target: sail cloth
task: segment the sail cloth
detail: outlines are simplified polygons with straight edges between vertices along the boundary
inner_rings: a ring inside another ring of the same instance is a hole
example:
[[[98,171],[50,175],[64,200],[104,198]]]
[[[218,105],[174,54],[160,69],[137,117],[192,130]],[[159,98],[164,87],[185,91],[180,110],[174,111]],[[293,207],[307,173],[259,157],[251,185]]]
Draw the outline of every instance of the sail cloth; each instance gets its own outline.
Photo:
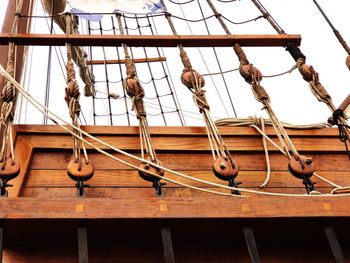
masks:
[[[160,0],[127,0],[129,1],[121,0],[67,0],[68,5],[67,6],[68,11],[75,14],[80,17],[85,19],[95,21],[99,21],[102,19],[103,13],[143,13],[141,14],[160,12],[165,11],[165,7]]]

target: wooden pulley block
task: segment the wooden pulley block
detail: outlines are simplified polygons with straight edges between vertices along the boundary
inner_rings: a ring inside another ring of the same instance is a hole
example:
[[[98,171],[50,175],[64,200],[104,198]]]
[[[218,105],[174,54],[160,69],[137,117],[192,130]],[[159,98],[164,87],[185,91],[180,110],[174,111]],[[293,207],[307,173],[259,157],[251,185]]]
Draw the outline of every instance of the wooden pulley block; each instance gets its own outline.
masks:
[[[289,169],[293,176],[297,177],[295,178],[303,179],[306,177],[310,177],[312,176],[315,169],[315,167],[312,158],[303,155],[299,155],[298,158],[291,158],[288,165]]]
[[[258,82],[259,81],[262,79],[262,75],[261,72],[257,68],[250,64],[244,64],[246,65],[241,65],[239,69],[241,75],[246,81],[250,82],[254,81],[253,80],[252,76],[255,76],[255,78]]]
[[[153,166],[147,163],[142,162],[139,166],[139,168],[150,172],[156,174],[160,176],[164,176],[164,170]],[[152,182],[161,180],[161,179],[150,174],[142,171],[139,171],[139,173],[140,177],[147,181],[148,181]],[[162,166],[162,162],[158,161],[158,165]]]
[[[137,79],[131,78],[127,78],[125,82],[125,85],[127,93],[131,98],[137,95],[139,95],[144,94],[144,90],[140,83]]]
[[[213,171],[214,173],[219,179],[228,181],[229,180],[236,177],[239,171],[239,167],[237,162],[233,159],[230,160],[229,158],[221,157],[220,157],[216,159],[213,166]]]
[[[346,59],[346,65],[350,71],[350,55],[348,55]]]
[[[2,179],[4,181],[8,181],[18,176],[20,172],[20,166],[18,162],[16,160],[13,165],[12,162],[10,160],[6,160],[5,163],[4,167],[1,169],[0,170],[0,179]],[[1,167],[3,163],[0,163]]]
[[[309,82],[310,80],[311,82],[313,78],[312,75],[313,74],[310,66],[306,64],[302,64],[302,65],[298,67],[299,70],[303,77],[303,79]]]
[[[194,89],[192,82],[193,83],[199,83],[200,81],[200,88],[205,86],[205,80],[203,76],[196,71],[194,70],[189,70],[187,71],[183,71],[182,75],[181,76],[181,80],[183,84],[189,88]],[[195,78],[197,78],[197,82],[196,82]]]
[[[82,159],[81,167],[79,167],[79,162],[76,162],[74,159],[70,161],[67,166],[67,173],[69,177],[73,180],[78,181],[86,181],[90,179],[94,174],[94,168],[93,164],[89,161],[89,163],[87,163],[86,164],[85,159]]]

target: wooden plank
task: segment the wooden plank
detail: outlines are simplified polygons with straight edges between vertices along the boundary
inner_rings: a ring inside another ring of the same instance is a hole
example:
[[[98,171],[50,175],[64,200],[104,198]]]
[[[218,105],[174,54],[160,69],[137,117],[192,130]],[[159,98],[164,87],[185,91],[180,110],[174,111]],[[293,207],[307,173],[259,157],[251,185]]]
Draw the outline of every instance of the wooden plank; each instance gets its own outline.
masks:
[[[22,137],[16,137],[15,147],[14,152],[15,150],[15,158],[20,164],[20,172],[18,176],[14,179],[9,182],[14,185],[13,186],[12,188],[8,188],[9,196],[10,197],[15,197],[19,196],[25,181],[28,169],[29,169],[33,154],[33,145],[29,144],[27,140]]]
[[[131,170],[95,170],[95,174],[88,182],[88,184],[94,187],[150,187],[150,182],[144,180],[139,176],[137,171]],[[30,170],[26,182],[25,187],[71,187],[74,185],[74,181],[68,177],[66,170]],[[301,180],[293,176],[287,171],[272,171],[270,180],[267,189],[274,188],[304,187]],[[236,180],[242,182],[241,187],[258,187],[265,179],[265,172],[261,171],[240,171]],[[320,172],[318,174],[338,185],[346,186],[350,186],[350,177],[348,172],[332,172]],[[180,171],[183,173],[193,177],[199,179],[224,185],[228,182],[218,179],[210,169],[209,171]],[[165,173],[165,177],[171,179],[198,187],[205,187],[209,188],[213,186],[200,182],[192,181],[169,173]],[[316,188],[330,188],[329,184],[313,176],[312,179],[316,184]],[[165,188],[170,187],[181,187],[179,185],[163,180],[166,184]]]
[[[326,226],[324,229],[326,235],[334,257],[336,263],[344,263],[345,261],[344,257],[339,241],[333,228],[329,226]]]
[[[83,227],[79,227],[77,230],[78,238],[78,251],[79,263],[88,263],[88,244],[87,233],[87,229]]]
[[[4,198],[0,200],[0,217],[9,219],[32,218],[66,218],[70,219],[79,218],[91,219],[98,218],[171,218],[269,218],[292,217],[345,217],[350,215],[349,208],[350,200],[350,196],[334,196],[272,197],[261,196],[247,197],[220,197],[212,196],[187,198],[156,197],[142,198],[130,196],[127,198],[71,198],[67,199],[61,198]]]
[[[2,225],[0,225],[0,263],[4,262],[3,261],[3,237],[4,233]]]
[[[254,234],[252,228],[250,228],[244,227],[243,230],[244,235],[248,249],[250,257],[252,263],[261,263],[257,247],[255,240]]]
[[[211,153],[200,153],[200,154],[184,152],[172,153],[166,153],[158,152],[157,157],[162,161],[164,165],[170,169],[189,171],[206,170],[211,170],[213,165],[213,159]],[[41,169],[45,170],[56,169],[66,169],[67,164],[72,158],[72,151],[51,152],[46,150],[41,152],[38,149],[33,158],[31,165],[31,169]],[[350,172],[350,163],[346,153],[329,153],[325,152],[317,155],[313,153],[309,156],[313,158],[316,167],[316,171]],[[241,170],[255,171],[266,171],[266,162],[264,153],[248,152],[246,153],[234,153],[233,156],[238,163]],[[99,153],[94,152],[90,152],[89,157],[96,169],[102,169],[106,170],[111,169],[133,169]],[[288,160],[284,155],[277,153],[269,153],[271,170],[280,171],[284,171],[288,169]],[[139,161],[129,159],[131,163],[138,165]],[[119,158],[123,158],[122,154],[112,154]],[[131,152],[139,157],[139,153]]]
[[[211,149],[207,137],[197,137],[196,140],[188,136],[174,136],[166,136],[166,140],[163,136],[152,136],[152,142],[156,151],[163,150],[169,151],[174,150],[180,151],[187,150],[209,151]],[[325,137],[314,139],[316,138],[301,138],[297,137],[292,139],[293,143],[299,151],[310,152],[326,152],[333,151],[337,152],[345,150],[344,144],[339,139]],[[71,136],[57,135],[50,134],[45,136],[35,135],[22,135],[26,140],[30,140],[31,144],[38,148],[57,149],[71,149],[73,142]],[[226,145],[233,153],[239,151],[263,151],[262,143],[260,138],[256,137],[223,136]],[[118,148],[128,150],[136,150],[140,149],[139,136],[126,136],[122,135],[118,136],[113,136],[101,135],[97,137],[106,143]],[[103,149],[107,149],[108,148],[90,139],[86,140]],[[269,151],[274,152],[280,151],[268,143]],[[273,141],[278,144],[278,140],[273,137]],[[88,150],[92,148],[87,145]]]
[[[129,198],[129,197],[142,199],[146,199],[157,196],[155,190],[150,183],[148,187],[92,187],[86,188],[86,198],[91,198],[93,199],[98,198],[102,199],[107,198]],[[54,198],[68,198],[66,199],[76,198],[76,189],[73,184],[70,188],[66,187],[61,187],[57,188],[51,187],[42,187],[38,188],[28,187],[24,188],[21,194],[21,197],[29,198],[33,197],[38,198],[45,198],[49,199]],[[162,197],[171,198],[178,198],[185,201],[188,198],[204,197],[209,198],[217,196],[216,194],[201,191],[188,188],[175,187],[171,188],[162,187]],[[260,189],[261,188],[248,188],[251,190],[281,194],[292,194],[305,195],[307,190],[301,185],[300,187],[288,188],[280,187]],[[207,188],[208,190],[230,194],[231,191],[220,188]],[[334,188],[319,188],[318,191],[324,194],[330,193]],[[244,193],[244,195],[253,195]],[[277,200],[280,196],[276,196]]]
[[[170,228],[162,227],[161,230],[161,234],[162,238],[163,248],[164,258],[166,263],[175,263],[175,258],[174,254],[172,241],[171,232]]]
[[[123,59],[119,59],[117,60],[87,60],[86,63],[88,65],[97,65],[114,64],[125,64],[127,60]],[[149,58],[137,59],[139,58],[132,59],[133,64],[134,63],[138,63],[155,62],[166,61],[166,57],[158,57],[156,58]]]
[[[170,126],[165,127],[161,126],[151,126],[149,129],[151,135],[181,135],[202,136],[206,136],[206,131],[205,127],[199,126],[174,127]],[[138,126],[98,126],[82,125],[81,128],[85,131],[92,134],[99,134],[116,135],[120,134],[125,135],[139,135],[139,130]],[[337,128],[324,128],[320,129],[305,129],[301,130],[297,129],[286,129],[288,134],[292,136],[311,137],[331,137],[338,138],[339,132]],[[60,134],[68,134],[67,132],[57,125],[28,125],[18,124],[13,127],[19,133],[28,133],[45,134],[49,133]],[[228,127],[222,126],[218,129],[222,135],[230,135],[232,136],[236,135],[245,137],[254,136],[262,137],[254,128],[245,126],[239,127]],[[274,129],[271,127],[266,127],[266,135],[275,135]]]
[[[294,43],[299,46],[301,41],[301,35],[289,35],[285,34],[281,35],[195,35],[197,36],[189,35],[110,35],[87,35],[39,34],[4,34],[0,34],[0,45],[6,45],[11,41],[18,45],[59,46],[64,46],[67,42],[75,46],[121,46],[123,43],[129,46],[140,47],[175,47],[181,44],[183,47],[228,47],[233,46],[236,42],[243,46],[281,46],[285,47],[290,42]]]

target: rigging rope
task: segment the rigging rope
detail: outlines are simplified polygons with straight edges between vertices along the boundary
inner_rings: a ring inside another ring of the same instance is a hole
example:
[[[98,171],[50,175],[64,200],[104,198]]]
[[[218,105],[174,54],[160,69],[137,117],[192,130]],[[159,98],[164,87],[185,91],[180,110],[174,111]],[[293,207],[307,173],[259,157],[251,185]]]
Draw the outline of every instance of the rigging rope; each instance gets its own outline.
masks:
[[[79,73],[82,80],[85,84],[85,90],[84,92],[85,96],[93,96],[95,92],[94,81],[94,77],[90,70],[86,64],[86,59],[87,55],[81,47],[73,47],[72,50],[72,57],[74,61],[79,67]],[[53,2],[52,0],[42,0],[43,5],[45,12],[49,14],[49,17],[51,17],[61,29],[65,34],[67,28],[65,16],[62,12],[64,12],[65,6],[65,1],[60,2],[58,1]],[[71,32],[75,34],[79,34],[78,27],[76,19],[73,20],[74,26]],[[57,6],[57,3],[61,4]]]
[[[15,160],[12,133],[12,127],[17,97],[17,92],[13,84],[7,79],[5,85],[2,89],[1,94],[0,125],[1,142],[0,157],[0,196],[6,196],[7,194],[6,187],[8,187],[8,181],[18,176],[20,170],[19,163]],[[14,42],[9,42],[8,47],[8,53],[6,69],[6,73],[14,79],[15,74],[15,58],[16,48]],[[11,29],[11,34],[15,34],[18,30],[19,14],[21,13],[23,5],[23,0],[16,0],[16,10]],[[8,152],[9,150],[10,156],[8,157]]]
[[[73,153],[74,159],[69,162],[67,168],[67,172],[70,177],[77,182],[76,186],[79,192],[79,195],[82,196],[84,192],[84,186],[88,186],[83,183],[88,180],[92,177],[94,172],[94,168],[92,164],[89,160],[85,146],[83,142],[76,137],[73,137]],[[72,48],[71,44],[67,42],[67,63],[66,67],[67,73],[67,86],[65,90],[65,100],[69,109],[69,113],[72,120],[73,126],[80,128],[79,122],[79,118],[81,107],[79,101],[80,94],[79,89],[78,83],[76,79],[73,61]],[[71,34],[73,30],[73,18],[71,14],[66,14],[66,30],[67,34]],[[82,137],[82,134],[76,130],[72,130],[78,137]],[[81,151],[83,151],[84,157],[84,161],[81,156]]]
[[[180,173],[169,169],[165,167],[154,164],[147,160],[138,157],[123,151],[95,137],[75,126],[64,120],[36,100],[13,78],[5,71],[0,64],[0,74],[7,78],[22,95],[40,111],[49,115],[49,118],[63,129],[78,139],[84,141],[88,145],[95,149],[99,152],[117,161],[139,170],[140,171],[149,173],[155,176],[159,176],[156,174],[152,174],[151,172],[147,171],[116,157],[101,149],[96,146],[82,137],[80,137],[68,128],[66,126],[70,127],[78,131],[83,135],[121,154],[126,156],[149,164],[174,174],[175,175],[194,181],[221,188],[229,190],[241,190],[239,191],[255,194],[274,196],[306,197],[311,198],[315,196],[311,195],[293,194],[288,194],[268,192],[259,191],[241,188],[236,188],[215,183],[203,180]],[[181,185],[182,183],[176,181],[165,177],[161,177],[165,180],[173,182],[177,184]],[[322,194],[317,197],[328,197],[333,196],[328,194]],[[195,190],[197,190],[208,192],[210,191],[206,189],[199,188]],[[350,196],[350,194],[342,193],[337,196]],[[185,187],[190,187],[194,190],[194,186],[189,185]],[[65,124],[58,123],[57,120],[58,120]],[[231,196],[237,196],[235,195],[228,195]]]
[[[132,100],[133,104],[132,108],[136,113],[137,119],[139,120],[140,138],[141,151],[141,155],[144,156],[144,151],[147,153],[151,163],[159,166],[160,162],[157,158],[156,153],[153,146],[150,134],[148,130],[148,125],[146,117],[146,112],[144,108],[143,98],[145,93],[143,88],[138,80],[137,75],[135,64],[131,59],[128,49],[127,45],[123,43],[122,45],[123,47],[125,58],[126,72],[127,76],[123,84],[124,88],[129,96]],[[139,174],[144,180],[152,182],[153,186],[156,190],[159,195],[161,195],[161,188],[163,184],[159,181],[164,175],[164,170],[143,162],[139,165],[143,170],[148,170],[158,175],[158,177],[153,176],[148,173],[143,172],[139,172]],[[124,32],[122,27],[121,14],[116,14],[119,27],[120,34],[124,36]],[[165,116],[162,114],[163,118]],[[145,146],[145,149],[142,147]]]
[[[262,103],[272,122],[275,131],[289,160],[289,168],[293,176],[303,179],[303,183],[308,193],[314,190],[313,184],[309,177],[311,177],[314,171],[314,166],[311,158],[299,154],[297,150],[274,112],[270,104],[270,100],[269,96],[265,90],[260,84],[262,77],[261,72],[250,63],[239,43],[235,43],[233,47],[240,63],[240,73],[246,82],[250,84],[256,100]],[[231,35],[230,31],[223,20],[221,15],[214,6],[211,0],[207,0],[207,2],[217,19],[226,33],[226,34]]]
[[[331,22],[329,18],[327,16],[324,11],[321,7],[316,0],[313,0],[314,3],[325,19],[333,31],[338,40],[344,49],[347,53],[349,56],[350,54],[350,49],[346,42],[343,38],[340,33],[334,26]]]
[[[320,83],[318,74],[314,68],[306,64],[306,57],[296,45],[292,43],[288,43],[286,49],[294,59],[297,63],[298,68],[304,80],[308,82],[311,90],[314,95],[320,102],[324,102],[328,107],[333,114],[336,110],[331,97],[326,90],[322,84]],[[343,140],[346,138],[350,143],[350,131],[347,127],[349,126],[345,118],[341,114],[338,121],[338,126],[340,133],[340,140],[344,142],[346,150],[348,153],[350,159],[350,153],[348,150],[347,142]],[[284,31],[271,16],[264,7],[259,0],[251,0],[255,5],[262,13],[266,17],[274,29],[280,34],[284,34]],[[350,56],[348,56],[347,61],[348,66],[350,70]],[[323,11],[315,0],[314,1],[316,4],[322,13]],[[337,31],[330,22],[329,20],[328,20],[333,30]],[[331,118],[330,123],[336,124]],[[345,50],[350,50],[346,45]]]
[[[180,43],[178,47],[180,51],[180,57],[184,68],[181,77],[182,82],[189,90],[193,95],[194,100],[199,109],[200,113],[202,113],[206,128],[208,137],[214,160],[213,171],[216,177],[229,182],[229,186],[238,186],[238,184],[235,180],[239,171],[238,165],[234,159],[233,159],[209,113],[209,107],[205,95],[205,90],[201,89],[204,87],[205,83],[203,76],[193,69],[190,59],[182,45]],[[174,35],[177,35],[176,30],[171,18],[171,14],[167,14],[166,17],[170,27]],[[164,1],[160,1],[165,7]],[[240,194],[236,190],[234,194]]]

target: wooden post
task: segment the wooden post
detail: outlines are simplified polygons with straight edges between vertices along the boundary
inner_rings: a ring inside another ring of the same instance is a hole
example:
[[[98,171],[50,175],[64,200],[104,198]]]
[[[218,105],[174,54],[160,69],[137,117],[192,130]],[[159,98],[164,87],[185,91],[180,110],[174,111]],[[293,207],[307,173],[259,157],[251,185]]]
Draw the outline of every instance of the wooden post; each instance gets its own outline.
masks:
[[[12,25],[15,15],[16,7],[16,0],[9,0],[7,10],[5,15],[1,32],[4,33],[10,33]],[[24,53],[25,47],[21,46],[22,47],[17,47],[16,58],[16,75],[15,77],[18,82],[21,76],[24,63]],[[8,46],[0,46],[0,63],[5,69],[7,64],[8,52]],[[20,19],[18,26],[18,33],[27,33],[29,28],[30,20],[26,18],[27,19]],[[30,10],[32,6],[32,0],[23,1],[22,14],[26,15],[30,15]],[[5,81],[4,77],[0,76],[0,93],[4,85]]]
[[[326,235],[334,257],[336,263],[343,263],[345,262],[343,253],[339,243],[338,239],[334,230],[332,227],[325,227],[324,230]]]
[[[173,249],[171,234],[171,232],[169,228],[161,228],[161,232],[162,238],[163,247],[165,262],[168,263],[175,263],[175,259]]]
[[[88,250],[87,233],[87,229],[82,227],[79,227],[77,231],[78,231],[78,249],[79,263],[88,263]]]
[[[3,228],[0,224],[0,263],[2,263],[3,253]]]
[[[243,231],[246,242],[248,249],[250,257],[252,263],[259,263],[261,262],[259,256],[258,251],[255,240],[254,235],[254,234],[251,228],[243,228]]]

